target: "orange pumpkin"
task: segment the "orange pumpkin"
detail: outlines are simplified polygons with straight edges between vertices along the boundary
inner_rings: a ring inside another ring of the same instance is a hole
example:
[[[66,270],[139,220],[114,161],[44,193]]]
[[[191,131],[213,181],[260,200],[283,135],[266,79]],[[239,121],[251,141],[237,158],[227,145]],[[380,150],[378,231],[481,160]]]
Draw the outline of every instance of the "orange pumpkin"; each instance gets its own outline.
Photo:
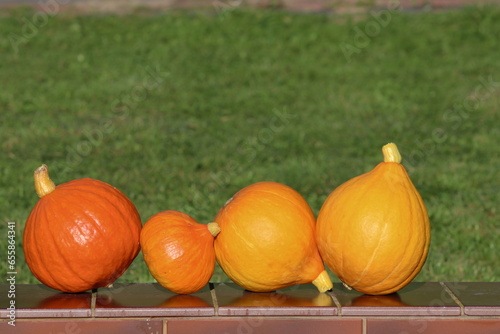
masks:
[[[332,284],[325,270],[316,245],[315,236],[315,217],[310,207],[301,195],[293,189],[285,185],[274,182],[259,182],[244,188],[235,194],[219,211],[215,219],[221,231],[214,242],[217,260],[224,272],[236,283],[245,289],[256,292],[267,292],[293,285],[313,282],[321,292],[331,289]]]
[[[198,291],[206,285],[212,276],[215,265],[215,255],[213,246],[214,240],[212,233],[216,235],[213,224],[200,224],[187,214],[177,211],[170,210],[154,214],[146,223],[142,231],[140,240],[144,259],[152,276],[164,287],[173,292],[181,294],[188,294]]]
[[[141,225],[140,216],[132,202],[119,190],[104,182],[88,178],[75,180],[56,186],[49,177],[47,165],[43,165],[35,171],[35,189],[40,198],[31,212],[26,222],[23,237],[23,247],[26,261],[31,271],[38,280],[49,287],[66,292],[79,292],[106,286],[112,283],[127,269],[140,250],[139,240]]]
[[[379,163],[372,171],[356,177],[342,184],[330,194],[324,203],[318,216],[317,227],[317,240],[319,249],[324,261],[345,285],[363,293],[375,295],[388,294],[398,291],[410,282],[419,272],[427,257],[430,241],[430,227],[427,211],[422,199],[401,163],[401,157],[395,144],[391,143],[383,147],[384,162]]]

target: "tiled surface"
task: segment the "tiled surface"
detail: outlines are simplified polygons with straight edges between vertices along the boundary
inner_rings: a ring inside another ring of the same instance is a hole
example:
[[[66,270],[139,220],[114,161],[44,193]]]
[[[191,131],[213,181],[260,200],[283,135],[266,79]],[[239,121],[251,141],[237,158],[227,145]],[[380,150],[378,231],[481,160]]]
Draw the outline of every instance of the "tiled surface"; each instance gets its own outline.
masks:
[[[414,282],[394,294],[382,296],[373,296],[365,295],[353,290],[347,290],[342,284],[336,284],[333,289],[332,293],[341,304],[341,312],[343,316],[457,316],[461,314],[460,306],[453,299],[453,298],[439,282],[428,282],[424,283]]]
[[[140,284],[116,284],[111,288],[102,288],[97,291],[95,311],[94,315],[97,317],[137,317],[152,316],[156,317],[161,316],[167,317],[172,316],[213,316],[215,311],[211,295],[210,286],[208,285],[198,292],[190,295],[178,295],[167,290],[157,283],[144,283]]]
[[[447,282],[445,284],[457,298],[464,307],[464,312],[466,315],[477,316],[500,316],[500,283],[496,282]]]
[[[215,292],[218,305],[218,316],[308,316],[331,315],[337,315],[337,308],[333,300],[330,295],[318,292],[315,286],[311,284],[298,285],[268,293],[256,293],[245,291],[234,283],[222,284],[215,285]]]
[[[295,286],[269,293],[254,293],[246,291],[234,284],[209,284],[200,291],[190,295],[180,295],[170,292],[159,285],[151,283],[137,284],[116,284],[111,288],[101,288],[96,291],[77,294],[62,293],[41,285],[15,285],[16,321],[23,327],[34,323],[46,326],[63,326],[63,324],[48,318],[65,319],[85,323],[95,321],[110,321],[111,326],[120,326],[113,320],[122,317],[125,323],[132,318],[147,320],[153,317],[160,317],[169,322],[173,321],[173,330],[179,330],[188,323],[206,322],[207,326],[227,326],[238,331],[239,326],[246,326],[242,331],[264,319],[263,330],[274,330],[278,325],[288,327],[287,321],[299,325],[304,322],[318,327],[320,333],[325,323],[316,321],[335,320],[334,325],[339,326],[346,321],[365,319],[372,329],[383,328],[389,323],[396,328],[403,328],[410,333],[415,329],[427,328],[434,330],[443,324],[463,323],[463,328],[477,328],[479,333],[488,333],[490,328],[500,334],[500,283],[469,282],[451,283],[428,282],[424,283],[413,282],[397,293],[385,296],[370,296],[346,289],[340,284],[334,284],[334,290],[326,294],[319,293],[313,285],[309,284]],[[0,283],[0,328],[12,329],[7,324],[9,313],[8,285]],[[194,324],[196,331],[203,332],[204,328]],[[9,333],[0,329],[0,333]],[[143,325],[133,325],[138,328]]]
[[[89,292],[75,294],[63,293],[40,284],[39,285],[29,284],[17,284],[15,287],[15,298],[11,299],[15,301],[16,314],[16,318],[32,318],[55,317],[91,317],[91,293]],[[6,318],[9,311],[8,309],[11,298],[8,299],[9,285],[0,285],[0,318]]]
[[[70,321],[60,320],[30,321],[17,320],[14,327],[9,325],[5,322],[0,322],[0,333],[5,334],[33,334],[37,333],[44,334],[76,334],[93,333],[106,334],[110,333],[129,334],[163,334],[163,320],[157,319],[107,319],[105,320],[95,319],[89,320],[74,320]]]
[[[440,318],[428,319],[424,318],[420,319],[366,319],[366,334],[383,334],[394,333],[417,334],[496,334],[500,333],[500,319],[462,319],[464,318],[452,319]]]
[[[362,319],[313,319],[309,318],[299,319],[277,319],[257,317],[249,317],[236,319],[225,318],[220,320],[199,320],[195,321],[183,320],[167,320],[167,334],[198,334],[231,333],[247,333],[270,334],[284,333],[289,334],[302,334],[306,333],[315,334],[332,334],[336,333],[349,334],[362,334]]]

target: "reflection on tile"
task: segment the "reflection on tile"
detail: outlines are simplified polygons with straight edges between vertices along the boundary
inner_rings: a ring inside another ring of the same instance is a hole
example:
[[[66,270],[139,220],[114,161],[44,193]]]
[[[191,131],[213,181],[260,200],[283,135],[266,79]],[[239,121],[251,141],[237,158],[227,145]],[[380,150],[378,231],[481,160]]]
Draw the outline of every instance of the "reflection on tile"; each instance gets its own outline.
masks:
[[[395,293],[394,294],[375,296],[362,294],[351,300],[353,301],[350,306],[357,307],[409,307],[409,305],[403,303],[399,294]]]
[[[268,293],[258,293],[246,291],[234,283],[223,283],[215,285],[215,292],[218,305],[218,316],[243,316],[260,315],[265,316],[288,315],[301,315],[305,316],[322,315],[337,315],[337,309],[330,295],[321,293],[312,285],[307,284],[295,286]]]
[[[97,290],[95,316],[98,317],[117,317],[140,316],[211,316],[215,314],[210,289],[208,285],[198,292],[188,295],[179,295],[169,291],[157,283],[137,283],[133,284],[121,283],[117,283],[111,288],[101,288]]]
[[[425,283],[413,282],[408,285],[396,293],[388,295],[378,296],[365,295],[353,290],[348,290],[341,284],[334,286],[332,293],[339,301],[342,307],[341,311],[342,315],[365,316],[402,316],[407,315],[411,316],[415,315],[424,316],[445,316],[460,315],[460,307],[443,287],[439,282],[429,282]]]
[[[455,319],[435,318],[429,319],[425,318],[417,319],[366,319],[366,334],[373,334],[401,333],[414,334],[418,334],[422,333],[429,334],[470,334],[474,333],[487,334],[496,334],[500,333],[500,320],[496,319],[473,319],[459,318]]]
[[[2,297],[0,300],[0,318],[8,317],[8,308],[10,300],[15,300],[16,318],[73,317],[89,317],[91,314],[91,292],[86,292],[73,294],[69,293],[64,293],[41,284],[15,284],[15,298],[9,299],[8,294],[9,289],[8,285],[0,285],[0,294]]]
[[[159,334],[163,333],[163,321],[159,319],[133,319],[105,320],[93,319],[84,321],[80,320],[64,321],[66,320],[22,321],[16,321],[16,326],[13,327],[4,322],[0,322],[0,333],[26,334],[41,333],[70,333],[74,334],[79,333],[109,333],[132,334]]]
[[[447,282],[446,285],[464,306],[464,313],[467,315],[482,316],[500,316],[500,282]]]
[[[259,317],[237,318],[225,318],[216,320],[208,319],[202,319],[194,321],[177,319],[173,320],[167,320],[167,334],[203,334],[226,333],[247,333],[270,334],[284,333],[291,334],[302,334],[306,333],[317,334],[330,334],[334,333],[351,334],[362,334],[362,319],[323,319],[319,318],[287,319],[276,319]]]
[[[202,298],[198,296],[192,295],[182,295],[176,294],[163,302],[159,307],[185,308],[204,307],[213,307],[211,298],[208,302],[206,298]]]

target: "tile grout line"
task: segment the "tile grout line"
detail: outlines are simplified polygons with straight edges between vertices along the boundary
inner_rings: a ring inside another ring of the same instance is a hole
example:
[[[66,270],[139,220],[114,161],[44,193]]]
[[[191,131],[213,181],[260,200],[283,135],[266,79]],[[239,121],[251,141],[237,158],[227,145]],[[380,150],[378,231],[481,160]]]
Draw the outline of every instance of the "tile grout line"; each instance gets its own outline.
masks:
[[[218,302],[216,296],[215,290],[215,286],[214,283],[210,282],[209,283],[209,284],[212,300],[214,307],[214,316],[218,317]]]
[[[341,305],[339,301],[333,292],[334,291],[327,291],[327,294],[330,295],[335,304],[337,308],[338,312],[337,316],[342,316],[342,309]]]
[[[167,326],[167,319],[164,319],[163,321],[163,325],[162,332],[163,334],[167,334],[168,331]]]
[[[363,317],[362,320],[362,334],[367,334],[366,319],[366,317]]]
[[[97,293],[97,289],[93,289],[92,291],[91,302],[91,318],[94,318],[95,316],[96,297]]]
[[[459,306],[461,311],[460,310],[460,315],[463,316],[464,316],[465,312],[464,311],[464,306],[460,301],[458,298],[444,282],[439,282],[443,288]]]

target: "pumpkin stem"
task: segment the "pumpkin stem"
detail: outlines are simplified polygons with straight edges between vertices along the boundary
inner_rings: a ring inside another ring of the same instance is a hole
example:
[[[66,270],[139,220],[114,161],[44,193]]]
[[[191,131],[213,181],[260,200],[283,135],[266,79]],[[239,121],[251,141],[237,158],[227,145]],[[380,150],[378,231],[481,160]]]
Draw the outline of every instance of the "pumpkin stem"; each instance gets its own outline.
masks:
[[[353,288],[344,282],[342,282],[342,285],[348,290],[352,290]]]
[[[314,281],[311,282],[318,288],[318,290],[322,293],[332,289],[333,288],[333,284],[326,270],[323,270]]]
[[[392,162],[401,163],[402,158],[396,145],[397,144],[392,143],[388,143],[382,147],[382,150],[384,158],[384,162]]]
[[[43,164],[43,165],[36,169],[34,173],[34,178],[35,188],[37,195],[41,198],[47,195],[53,191],[56,187],[53,181],[50,179],[47,165]]]
[[[209,232],[213,235],[211,236],[215,237],[219,234],[221,230],[219,226],[216,222],[210,222],[212,223],[208,223],[207,225]]]

